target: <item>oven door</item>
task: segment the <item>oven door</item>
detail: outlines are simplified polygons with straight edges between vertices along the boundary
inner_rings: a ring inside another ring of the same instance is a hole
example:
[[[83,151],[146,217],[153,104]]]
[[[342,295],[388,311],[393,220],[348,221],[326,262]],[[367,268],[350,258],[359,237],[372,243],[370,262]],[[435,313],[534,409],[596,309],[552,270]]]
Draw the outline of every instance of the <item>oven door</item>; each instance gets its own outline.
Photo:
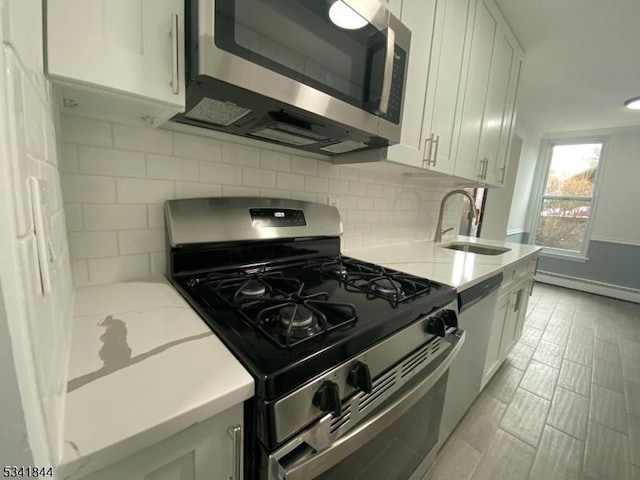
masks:
[[[458,338],[447,352],[421,371],[413,375],[402,387],[387,398],[372,412],[353,428],[326,447],[317,450],[313,445],[322,443],[323,439],[312,432],[303,432],[280,449],[269,456],[269,480],[291,480],[360,478],[401,479],[422,479],[435,459],[435,449],[438,439],[449,367],[462,347],[464,340],[464,332],[458,329],[453,336]],[[331,415],[327,421],[331,422]]]
[[[383,138],[399,137],[403,95],[411,33],[376,0],[198,0],[198,44],[195,48],[198,61],[198,74],[209,76],[302,109]],[[340,28],[331,21],[329,12],[336,2],[351,11],[363,22],[357,29]]]

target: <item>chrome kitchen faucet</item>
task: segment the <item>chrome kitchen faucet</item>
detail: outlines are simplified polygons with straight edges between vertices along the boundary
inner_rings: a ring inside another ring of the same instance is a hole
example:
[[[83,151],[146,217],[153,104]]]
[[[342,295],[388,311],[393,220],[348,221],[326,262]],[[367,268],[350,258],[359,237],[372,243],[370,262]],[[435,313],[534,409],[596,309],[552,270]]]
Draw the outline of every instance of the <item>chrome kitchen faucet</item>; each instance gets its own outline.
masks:
[[[434,242],[440,242],[442,238],[443,231],[442,230],[442,222],[444,209],[447,199],[456,194],[460,194],[465,196],[469,199],[471,207],[473,214],[473,218],[477,218],[477,211],[473,197],[469,193],[464,190],[460,189],[456,189],[446,194],[443,198],[441,202],[437,224],[434,238]],[[449,232],[449,229],[445,230]]]

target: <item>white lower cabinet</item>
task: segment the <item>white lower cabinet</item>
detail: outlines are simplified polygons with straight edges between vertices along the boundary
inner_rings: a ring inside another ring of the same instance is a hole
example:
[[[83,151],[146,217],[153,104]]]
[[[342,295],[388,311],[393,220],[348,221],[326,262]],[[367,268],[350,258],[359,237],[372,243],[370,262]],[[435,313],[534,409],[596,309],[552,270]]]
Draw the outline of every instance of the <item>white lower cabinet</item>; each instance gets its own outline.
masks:
[[[155,445],[124,459],[117,463],[82,478],[89,480],[238,480],[243,479],[242,462],[242,443],[243,405],[239,404],[183,431]]]
[[[481,388],[485,387],[502,364],[521,336],[526,315],[529,296],[531,295],[534,281],[533,279],[537,264],[537,255],[508,266],[504,272],[504,278],[498,299],[491,331],[491,335],[485,363]]]

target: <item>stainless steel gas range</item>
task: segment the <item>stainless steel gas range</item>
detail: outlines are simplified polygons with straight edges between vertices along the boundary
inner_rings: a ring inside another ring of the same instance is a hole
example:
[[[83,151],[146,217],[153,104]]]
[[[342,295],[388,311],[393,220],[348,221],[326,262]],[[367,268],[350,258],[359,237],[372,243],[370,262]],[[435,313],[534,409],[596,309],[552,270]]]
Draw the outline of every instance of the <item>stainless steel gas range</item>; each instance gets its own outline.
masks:
[[[320,204],[282,199],[248,198],[212,198],[167,201],[166,208],[168,278],[256,379],[256,397],[245,403],[245,477],[252,480],[309,479],[422,479],[433,466],[449,366],[464,343],[464,332],[457,327],[457,296],[453,287],[340,255],[342,224],[337,209]]]

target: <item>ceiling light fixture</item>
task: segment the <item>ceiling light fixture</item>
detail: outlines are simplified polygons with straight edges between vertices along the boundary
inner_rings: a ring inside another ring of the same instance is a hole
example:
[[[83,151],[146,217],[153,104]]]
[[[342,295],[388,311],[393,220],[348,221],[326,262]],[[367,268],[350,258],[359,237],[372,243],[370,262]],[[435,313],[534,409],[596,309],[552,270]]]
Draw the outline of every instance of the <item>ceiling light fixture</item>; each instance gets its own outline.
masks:
[[[349,30],[355,30],[364,27],[368,22],[362,16],[341,0],[337,0],[329,7],[329,18],[338,27]]]
[[[630,99],[625,102],[624,105],[626,108],[634,110],[640,110],[640,97],[637,97]]]

